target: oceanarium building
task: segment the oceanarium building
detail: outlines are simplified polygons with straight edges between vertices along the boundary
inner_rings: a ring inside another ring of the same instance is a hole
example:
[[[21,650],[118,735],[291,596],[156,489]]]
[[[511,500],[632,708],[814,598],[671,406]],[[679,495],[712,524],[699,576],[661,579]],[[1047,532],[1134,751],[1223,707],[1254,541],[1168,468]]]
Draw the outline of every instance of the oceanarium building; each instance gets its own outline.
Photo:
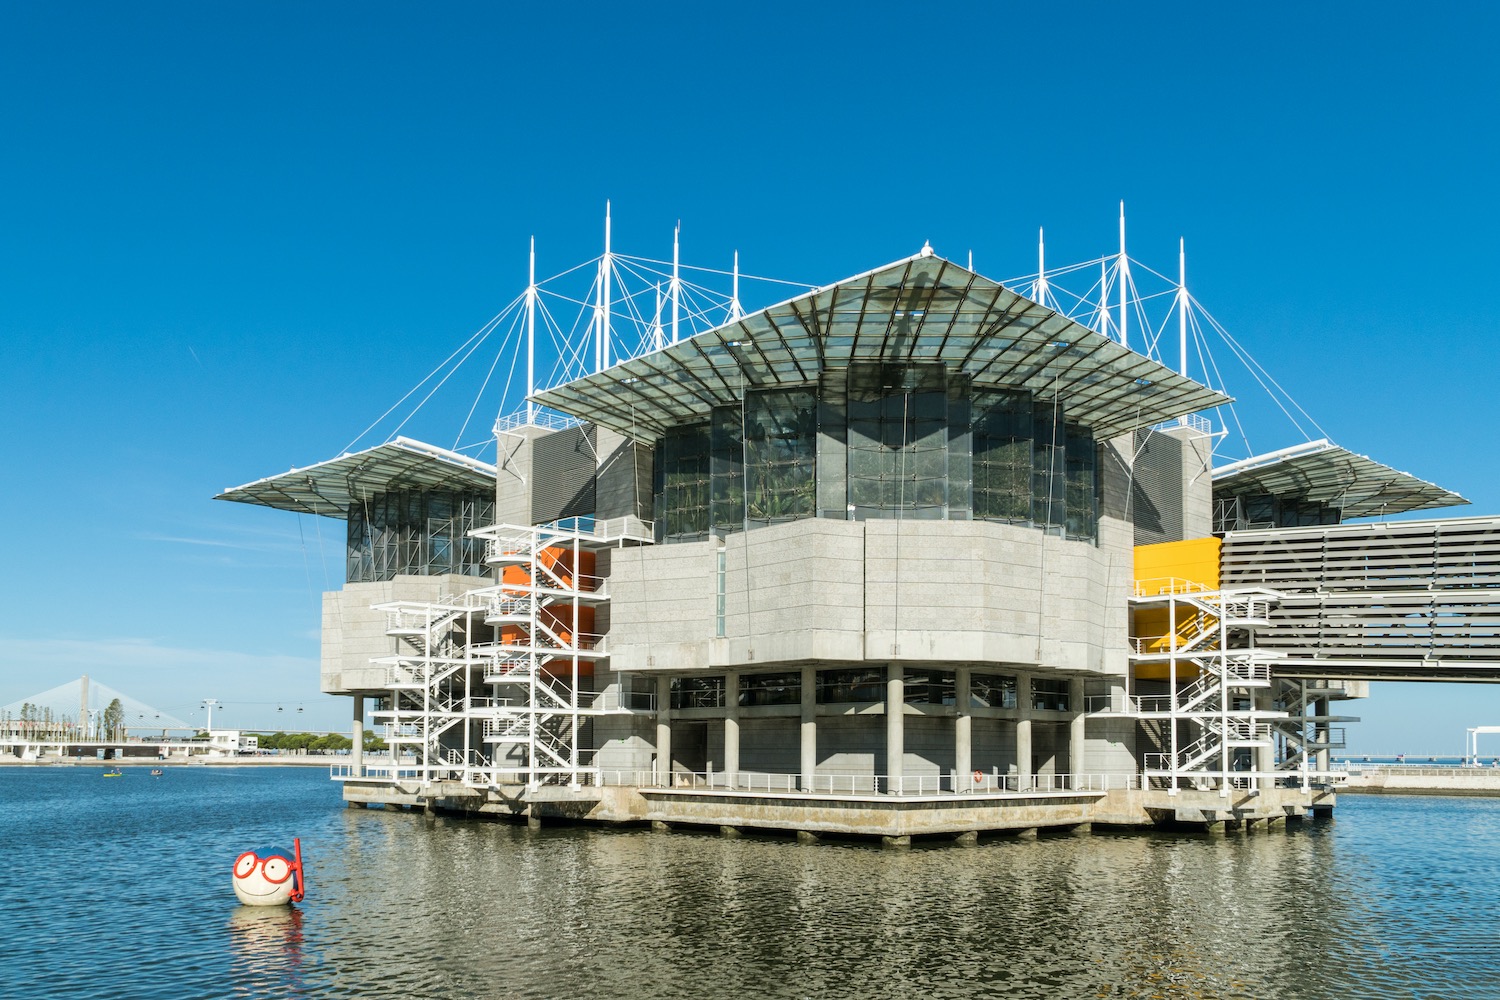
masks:
[[[1378,676],[1488,676],[1500,632],[1493,566],[1500,553],[1500,522],[1484,518],[1378,524],[1340,522],[1463,503],[1458,495],[1322,441],[1215,469],[1209,424],[1193,414],[1228,403],[1225,396],[1021,294],[924,249],[920,254],[813,291],[533,394],[524,415],[500,421],[495,465],[404,439],[226,491],[221,497],[347,521],[347,584],[324,597],[322,690],[351,698],[356,733],[368,718],[395,753],[335,768],[347,800],[463,812],[903,838],[1118,823],[1269,824],[1331,809],[1344,719],[1333,710]]]

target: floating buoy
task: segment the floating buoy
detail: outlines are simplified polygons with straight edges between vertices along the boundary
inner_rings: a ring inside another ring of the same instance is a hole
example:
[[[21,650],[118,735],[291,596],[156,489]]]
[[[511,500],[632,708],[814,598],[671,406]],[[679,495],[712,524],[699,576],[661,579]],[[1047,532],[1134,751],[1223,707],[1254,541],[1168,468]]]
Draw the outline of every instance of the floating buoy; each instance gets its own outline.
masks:
[[[300,838],[294,838],[292,852],[279,848],[263,848],[244,852],[236,859],[233,869],[233,886],[236,896],[242,904],[256,906],[272,906],[301,901],[305,895],[304,871],[300,851]]]

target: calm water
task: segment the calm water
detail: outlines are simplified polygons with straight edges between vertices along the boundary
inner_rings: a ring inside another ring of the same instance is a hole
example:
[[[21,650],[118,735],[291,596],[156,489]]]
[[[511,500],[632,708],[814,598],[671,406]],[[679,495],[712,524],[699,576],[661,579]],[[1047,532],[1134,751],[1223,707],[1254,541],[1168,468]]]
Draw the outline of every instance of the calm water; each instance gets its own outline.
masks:
[[[342,809],[337,787],[318,769],[184,767],[153,780],[142,768],[105,781],[96,768],[0,768],[0,913],[0,996],[23,998],[361,997],[918,997],[1500,997],[1500,800],[1346,796],[1336,821],[1290,833],[1214,840],[1162,835],[1110,835],[891,851],[872,847],[674,833],[558,828],[535,833],[500,823],[426,822],[419,814]],[[301,835],[310,895],[299,908],[240,908],[230,888],[230,865],[241,850],[289,841]]]

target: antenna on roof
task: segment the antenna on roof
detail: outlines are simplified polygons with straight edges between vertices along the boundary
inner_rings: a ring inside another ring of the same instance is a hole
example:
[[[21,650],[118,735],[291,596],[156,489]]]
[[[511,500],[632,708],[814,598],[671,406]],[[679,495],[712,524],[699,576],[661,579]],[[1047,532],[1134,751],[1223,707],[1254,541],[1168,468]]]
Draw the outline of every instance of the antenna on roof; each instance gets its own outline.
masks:
[[[665,345],[665,337],[662,325],[662,316],[664,301],[660,281],[655,284],[655,309],[649,331],[649,339],[650,349],[654,351],[662,349]]]
[[[1039,227],[1038,248],[1038,277],[1033,286],[1033,293],[1032,298],[1039,304],[1046,305],[1049,289],[1046,278],[1045,259],[1044,229]]]
[[[537,294],[535,260],[535,239],[532,235],[530,243],[529,266],[529,281],[526,293],[527,325],[527,367],[526,416],[528,424],[534,423],[536,406],[531,398],[535,390],[535,317]]]
[[[1185,287],[1185,239],[1180,238],[1179,245],[1179,281],[1177,295],[1178,300],[1180,373],[1183,377],[1187,377],[1188,373],[1187,310],[1187,295]]]
[[[610,285],[612,276],[611,225],[610,203],[607,199],[606,206],[604,252],[600,263],[597,313],[598,321],[596,332],[596,371],[602,371],[609,366],[610,336]]]
[[[732,296],[730,304],[729,321],[734,322],[742,318],[744,314],[739,297],[739,264],[738,251],[735,250],[733,260]]]
[[[1119,221],[1120,245],[1118,271],[1120,316],[1118,325],[1121,346],[1128,347],[1127,288],[1129,282],[1129,268],[1126,250],[1126,237],[1124,203],[1121,199]]]
[[[1111,324],[1111,315],[1108,300],[1108,293],[1109,287],[1108,280],[1107,263],[1104,259],[1100,261],[1101,275],[1099,286],[1099,306],[1098,310],[1099,332],[1108,338]]]
[[[671,339],[674,344],[679,342],[679,310],[681,294],[680,263],[680,219],[674,229],[673,256],[673,268],[669,288],[669,292],[671,300]]]
[[[973,256],[973,252],[971,248],[968,252],[968,271],[973,272],[974,267]]]

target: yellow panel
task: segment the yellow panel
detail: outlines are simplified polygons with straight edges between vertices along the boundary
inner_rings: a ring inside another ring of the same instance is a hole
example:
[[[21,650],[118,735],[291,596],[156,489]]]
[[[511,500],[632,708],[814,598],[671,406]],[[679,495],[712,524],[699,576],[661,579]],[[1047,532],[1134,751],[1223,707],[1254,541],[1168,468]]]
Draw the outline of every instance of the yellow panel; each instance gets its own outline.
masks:
[[[1154,594],[1191,589],[1217,590],[1220,585],[1220,560],[1221,540],[1214,536],[1200,539],[1138,546],[1134,549],[1135,578],[1139,593]],[[1196,587],[1185,587],[1189,582]]]

